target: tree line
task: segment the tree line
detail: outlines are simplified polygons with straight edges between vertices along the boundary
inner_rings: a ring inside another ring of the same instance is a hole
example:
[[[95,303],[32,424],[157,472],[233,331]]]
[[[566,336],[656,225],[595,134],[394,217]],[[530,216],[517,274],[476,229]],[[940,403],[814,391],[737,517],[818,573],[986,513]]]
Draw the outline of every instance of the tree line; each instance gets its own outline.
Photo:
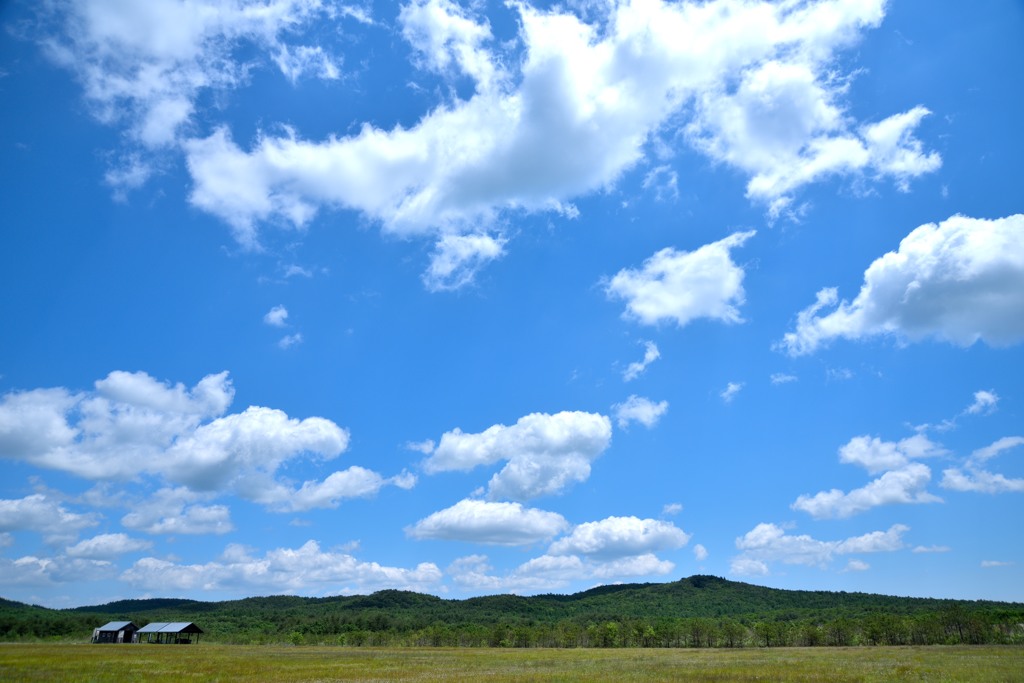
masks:
[[[1005,619],[995,614],[953,608],[942,612],[903,616],[880,612],[855,618],[839,617],[827,621],[807,620],[750,620],[701,618],[611,619],[599,622],[568,620],[553,622],[500,622],[492,624],[453,624],[440,621],[420,628],[406,629],[395,627],[373,629],[364,624],[350,623],[336,629],[316,621],[286,634],[252,634],[256,638],[236,642],[289,642],[296,645],[314,644],[322,645],[394,647],[399,646],[431,647],[576,648],[708,648],[990,644],[1024,644],[1024,624],[1020,623],[1021,613]]]

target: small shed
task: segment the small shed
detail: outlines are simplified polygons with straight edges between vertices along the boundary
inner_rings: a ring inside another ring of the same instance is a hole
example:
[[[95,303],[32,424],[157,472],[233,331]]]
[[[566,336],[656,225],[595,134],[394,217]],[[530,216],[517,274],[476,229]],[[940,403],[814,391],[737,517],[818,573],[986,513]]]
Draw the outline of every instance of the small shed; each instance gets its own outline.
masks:
[[[192,622],[153,622],[137,630],[134,641],[139,643],[182,644],[192,644],[194,635],[197,644],[200,636],[204,632]]]
[[[135,634],[140,628],[132,622],[128,621],[113,621],[94,629],[91,641],[93,643],[132,643]]]

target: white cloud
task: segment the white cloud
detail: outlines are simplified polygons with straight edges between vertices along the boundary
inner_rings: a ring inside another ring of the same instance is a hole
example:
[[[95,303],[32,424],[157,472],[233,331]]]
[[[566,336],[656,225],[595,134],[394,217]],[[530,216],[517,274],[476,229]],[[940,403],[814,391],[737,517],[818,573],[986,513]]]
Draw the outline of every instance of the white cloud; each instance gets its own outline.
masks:
[[[492,38],[489,26],[485,23],[479,23],[470,18],[462,8],[448,0],[413,0],[402,8],[399,17],[403,36],[418,54],[420,67],[441,73],[448,73],[456,65],[459,71],[473,78],[478,84],[478,90],[487,91],[498,73],[490,54],[481,46]]]
[[[963,468],[951,468],[944,470],[941,486],[948,489],[960,491],[970,491],[993,494],[1009,492],[1024,492],[1024,478],[1009,478],[1001,474],[992,472],[984,468],[984,464],[1004,451],[1024,444],[1024,437],[1020,436],[1002,437],[989,446],[974,451],[965,463]]]
[[[642,361],[631,362],[623,373],[623,380],[627,382],[634,380],[644,373],[648,366],[660,357],[660,353],[655,343],[648,340],[645,344],[645,352]]]
[[[787,333],[779,345],[793,356],[811,353],[836,338],[856,340],[885,334],[912,341],[933,337],[966,347],[980,340],[992,346],[1005,346],[1024,340],[1024,215],[1019,214],[989,221],[956,215],[940,223],[921,225],[904,238],[896,252],[890,252],[873,262],[865,273],[862,288],[853,302],[839,301],[835,287],[819,290],[816,303],[799,313],[795,331]]]
[[[477,555],[461,558],[447,568],[453,582],[464,588],[492,593],[526,593],[551,592],[564,588],[572,582],[591,580],[611,582],[650,576],[664,576],[674,571],[676,565],[649,554],[619,558],[606,561],[597,561],[572,555],[555,556],[550,554],[531,559],[503,575],[495,575],[485,556]]]
[[[870,473],[875,473],[904,466],[909,460],[896,443],[883,441],[876,437],[860,436],[854,438],[839,450],[841,462],[863,466]]]
[[[128,501],[128,492],[115,486],[112,482],[104,481],[94,485],[78,496],[78,500],[84,504],[94,508],[118,508],[130,505]]]
[[[906,525],[896,524],[886,531],[876,531],[847,539],[837,544],[835,552],[841,554],[887,552],[899,550],[905,547],[901,536],[910,529]]]
[[[892,177],[900,189],[906,190],[911,178],[936,170],[942,164],[938,153],[925,154],[912,133],[930,112],[922,106],[853,130],[838,101],[843,85],[822,79],[818,64],[809,59],[785,60],[769,59],[745,71],[735,91],[712,90],[699,95],[698,116],[687,130],[697,147],[713,158],[740,168],[752,176],[747,186],[748,197],[768,204],[772,213],[776,215],[792,202],[792,192],[798,187],[834,175],[867,173]],[[863,8],[874,15],[860,18],[873,24],[881,20],[881,5]],[[809,11],[823,11],[830,3],[821,3]]]
[[[177,435],[193,430],[201,420],[222,413],[233,399],[233,389],[226,373],[207,376],[190,390],[179,384],[172,386],[158,382],[146,374],[115,371],[95,383],[95,392],[74,394],[64,389],[39,389],[8,394],[0,404],[0,444],[6,455],[46,468],[61,470],[88,478],[127,478],[163,462],[153,457],[173,442]],[[78,418],[74,424],[69,423],[69,417]]]
[[[790,535],[780,526],[769,523],[761,523],[742,537],[736,539],[736,547],[742,552],[731,560],[731,573],[742,575],[764,575],[770,573],[770,563],[777,562],[826,568],[836,556],[855,553],[888,552],[899,550],[904,547],[902,536],[910,528],[897,523],[884,532],[878,531],[840,541],[820,541],[808,535]]]
[[[77,513],[69,511],[65,507],[42,494],[36,493],[20,499],[0,499],[0,532],[27,531],[40,533],[49,543],[56,543],[74,538],[84,529],[95,526],[99,523],[98,515],[91,513]]]
[[[794,375],[783,373],[773,373],[770,378],[772,385],[779,385],[798,381],[798,377]]]
[[[21,458],[59,449],[72,443],[78,432],[67,423],[66,414],[80,399],[63,389],[39,389],[30,391],[5,394],[0,405],[0,452],[6,457]]]
[[[720,396],[725,403],[731,403],[736,396],[743,388],[744,384],[742,383],[729,382],[724,390],[720,394]]]
[[[690,536],[670,522],[631,517],[609,517],[600,521],[584,523],[575,527],[571,534],[553,543],[548,551],[548,555],[581,555],[600,560],[608,560],[645,555],[656,551],[683,547],[689,540]]]
[[[826,371],[826,376],[829,380],[842,381],[848,381],[854,377],[854,372],[847,368],[828,368]]]
[[[206,376],[189,391],[180,382],[172,386],[160,382],[143,372],[130,373],[121,371],[113,371],[106,378],[95,383],[97,393],[104,398],[123,404],[125,413],[132,408],[147,408],[168,413],[179,413],[203,418],[221,415],[234,399],[234,390],[226,372]]]
[[[903,467],[916,458],[931,457],[946,454],[945,450],[921,433],[897,442],[887,442],[875,437],[861,436],[855,437],[839,449],[839,461],[846,464],[853,464],[863,467],[871,474]]]
[[[122,202],[126,201],[129,191],[137,189],[143,186],[155,172],[154,166],[137,154],[130,154],[123,158],[118,160],[117,165],[109,169],[104,176],[104,180],[113,190],[113,198],[117,201]]]
[[[293,130],[277,136],[261,134],[248,151],[238,146],[224,127],[183,143],[194,185],[192,203],[230,223],[240,243],[258,244],[258,223],[276,220],[304,226],[321,207],[354,209],[394,233],[477,235],[499,223],[502,211],[555,211],[574,215],[571,199],[612,186],[623,174],[641,163],[651,137],[667,128],[710,156],[749,175],[747,196],[778,213],[803,185],[832,175],[891,177],[902,189],[912,177],[938,168],[939,155],[925,152],[912,134],[928,111],[919,106],[872,124],[857,123],[844,108],[845,78],[835,74],[836,56],[883,20],[884,2],[821,1],[810,4],[716,1],[706,3],[622,2],[593,13],[594,24],[563,8],[541,10],[524,3],[513,5],[520,17],[517,45],[495,45],[489,25],[449,0],[415,0],[402,8],[398,21],[420,67],[449,76],[464,74],[476,82],[473,95],[434,106],[414,124],[385,129],[366,123],[355,133],[316,141],[301,139]],[[188,119],[191,99],[170,100],[171,120]],[[471,270],[441,282],[449,288],[472,281]],[[282,51],[275,24],[266,30],[274,50]],[[661,188],[672,186],[671,171],[657,170]],[[314,17],[320,6],[309,6],[301,17]],[[430,268],[444,274],[447,267],[436,259]],[[428,287],[437,283],[437,273],[426,273]]]
[[[410,490],[414,488],[418,482],[418,476],[406,470],[403,470],[402,472],[388,479],[386,483],[390,483],[399,488],[405,490]]]
[[[973,452],[970,458],[971,462],[976,463],[983,463],[999,455],[1004,451],[1020,445],[1024,445],[1024,437],[1020,436],[1002,437],[992,444],[977,450]]]
[[[116,580],[116,566],[108,560],[73,558],[62,555],[54,557],[41,557],[29,555],[12,560],[0,557],[0,586],[24,586],[49,587],[81,581],[82,577],[88,577],[93,580]]]
[[[945,419],[936,425],[924,424],[915,428],[919,431],[924,431],[928,429],[944,432],[955,429],[958,425],[958,420],[962,417],[972,415],[992,415],[998,408],[999,397],[994,391],[980,390],[974,393],[972,403],[958,414],[952,418]]]
[[[420,539],[438,539],[501,545],[526,545],[551,538],[566,530],[569,525],[562,515],[533,508],[524,508],[520,503],[492,502],[466,499],[451,507],[432,514],[406,529],[407,535]]]
[[[287,324],[288,312],[285,306],[281,305],[272,307],[265,315],[263,319],[265,324],[276,327],[285,327]]]
[[[340,67],[336,60],[319,46],[314,47],[304,46],[291,47],[286,44],[280,44],[277,52],[272,59],[286,77],[294,83],[305,73],[310,73],[319,78],[330,80],[337,80],[340,76]]]
[[[843,571],[846,572],[857,572],[866,571],[871,568],[869,564],[861,560],[855,559],[850,559]]]
[[[489,481],[489,498],[522,500],[560,492],[572,483],[585,481],[590,475],[590,463],[608,448],[611,438],[611,422],[605,415],[581,412],[562,412],[553,415],[536,413],[521,417],[514,426],[495,425],[480,433],[465,433],[458,429],[443,434],[436,448],[424,462],[424,470],[430,474],[445,471],[468,471],[476,467],[506,461],[504,467]]]
[[[995,568],[1012,566],[1016,563],[1007,561],[1001,561],[985,560],[980,563],[981,568]]]
[[[557,557],[543,556],[529,560],[502,576],[495,575],[487,557],[482,555],[473,555],[458,559],[450,565],[447,571],[453,582],[458,586],[475,591],[485,591],[489,593],[512,593],[517,594],[556,590],[587,575],[588,571],[582,560],[576,557]]]
[[[150,521],[147,513],[131,512],[122,519],[122,524],[127,528],[137,529],[152,534],[185,535],[224,534],[234,530],[228,506],[223,505],[196,505],[183,506],[178,514],[162,515]]]
[[[357,466],[352,466],[345,470],[332,473],[322,481],[307,480],[296,490],[291,484],[272,481],[269,476],[250,475],[236,487],[242,496],[276,511],[306,511],[316,508],[336,508],[344,499],[373,496],[388,483],[398,485],[409,489],[416,482],[403,475],[393,479],[386,479],[376,472]]]
[[[198,96],[205,91],[231,89],[245,82],[250,65],[235,60],[234,50],[240,45],[253,45],[268,54],[292,81],[305,71],[313,71],[322,77],[337,78],[335,61],[318,47],[288,45],[284,38],[332,11],[328,4],[319,0],[240,0],[228,3],[212,0],[197,0],[183,4],[174,0],[150,0],[138,3],[115,0],[86,0],[79,2],[54,2],[60,33],[43,41],[49,55],[58,63],[74,72],[96,117],[107,123],[124,123],[132,140],[154,149],[172,144],[192,121]]]
[[[668,409],[668,402],[664,400],[656,403],[647,398],[632,395],[623,403],[614,405],[613,409],[619,428],[627,428],[631,422],[638,422],[649,428],[654,427]]]
[[[442,235],[423,280],[429,289],[453,289],[470,283],[479,268],[502,254],[504,242],[487,235],[508,211],[553,211],[576,216],[571,199],[613,186],[623,174],[643,163],[652,138],[685,142],[748,176],[747,196],[778,215],[803,185],[834,175],[889,177],[903,190],[911,178],[939,167],[939,155],[925,152],[913,134],[928,110],[919,106],[869,125],[856,121],[844,107],[847,79],[835,70],[836,58],[883,20],[885,1],[822,0],[804,5],[766,2],[619,2],[604,7],[539,9],[523,2],[511,6],[519,15],[517,40],[497,45],[487,21],[450,0],[413,0],[400,8],[397,23],[418,67],[452,78],[464,74],[476,83],[473,94],[462,100],[453,87],[412,125],[383,129],[366,121],[355,133],[308,141],[286,125],[273,135],[261,131],[247,151],[234,142],[226,126],[203,129],[199,100],[244,85],[259,66],[272,61],[289,81],[307,74],[338,80],[341,60],[305,34],[349,18],[373,26],[367,11],[322,0],[260,0],[124,3],[116,0],[53,3],[44,44],[50,57],[76,75],[97,118],[125,128],[137,149],[182,151],[193,181],[192,204],[227,221],[240,245],[258,248],[260,223],[306,225],[323,207],[353,209],[395,233]],[[143,184],[153,168],[135,153],[107,175],[118,193]],[[660,164],[647,172],[643,185],[657,188],[658,197],[677,194],[675,171]]]
[[[643,189],[654,189],[655,197],[656,201],[664,201],[667,199],[678,199],[678,174],[669,165],[660,165],[650,170],[646,175],[642,183]]]
[[[662,516],[673,516],[678,514],[682,512],[683,508],[682,504],[678,503],[669,503],[664,506],[662,510]]]
[[[198,494],[184,487],[161,489],[150,495],[144,500],[133,503],[129,512],[121,518],[121,524],[126,528],[153,534],[194,535],[228,533],[234,529],[228,507],[224,505],[199,505],[199,501],[209,498],[211,494]]]
[[[427,439],[419,442],[408,442],[404,445],[406,449],[421,453],[425,455],[430,455],[434,450],[436,446],[435,442],[431,439]]]
[[[701,544],[696,544],[693,549],[695,559],[699,562],[703,561],[707,558],[709,554],[706,548]]]
[[[919,546],[912,548],[912,553],[943,553],[948,552],[952,549],[948,546],[937,545],[927,546]]]
[[[244,595],[259,592],[312,594],[350,592],[362,593],[385,588],[403,589],[424,592],[437,591],[442,572],[432,563],[422,563],[413,568],[388,567],[374,562],[362,562],[346,552],[323,551],[317,542],[311,540],[298,548],[280,548],[268,551],[261,557],[254,556],[243,546],[229,545],[219,560],[203,564],[180,564],[152,557],[140,559],[121,575],[121,579],[144,590],[157,591],[173,591],[194,594],[198,591],[228,591]]]
[[[812,496],[805,494],[798,497],[791,507],[795,510],[805,511],[816,519],[845,518],[861,513],[878,506],[894,504],[942,503],[942,499],[925,490],[931,478],[931,470],[921,463],[911,463],[899,469],[886,472],[881,476],[863,487],[847,492],[836,489],[820,492]]]
[[[639,270],[627,269],[621,270],[606,283],[607,296],[626,300],[625,316],[649,325],[671,320],[681,327],[696,319],[707,318],[728,323],[737,323],[742,321],[738,308],[744,301],[743,279],[745,271],[731,260],[731,249],[741,246],[756,232],[750,231],[731,235],[721,240],[703,246],[692,252],[677,251],[671,248],[663,249],[647,259]]]
[[[973,415],[978,414],[989,414],[995,411],[999,400],[998,395],[992,391],[980,390],[974,393],[974,401],[969,407],[965,409],[965,413]]]
[[[590,575],[593,568],[580,558],[573,556],[560,557],[548,555],[544,555],[532,559],[520,565],[514,570],[509,578],[517,582],[557,582],[549,585],[560,585],[567,581]]]
[[[672,550],[685,546],[691,536],[669,522],[631,517],[610,517],[603,520],[578,525],[567,535],[553,543],[546,554],[529,560],[503,575],[495,575],[485,556],[476,555],[460,558],[449,567],[448,573],[457,585],[477,591],[525,593],[557,590],[571,583],[586,580],[615,581],[647,576],[663,576],[675,570],[673,562],[658,558],[654,553],[661,550]],[[470,528],[473,524],[473,507],[467,505],[459,514],[455,526]],[[495,511],[504,525],[505,509],[495,507]],[[471,532],[465,536],[460,536],[460,540],[474,540]],[[502,528],[499,539],[509,532]],[[510,510],[510,516],[518,515],[518,510]],[[538,535],[522,542],[538,540]]]
[[[473,281],[478,271],[488,263],[504,255],[504,247],[507,241],[503,237],[496,238],[486,234],[445,234],[439,238],[429,266],[422,279],[429,291],[448,291],[462,288]]]
[[[278,346],[282,349],[287,349],[304,341],[304,336],[300,333],[295,333],[282,337],[278,342]]]
[[[892,176],[899,191],[908,192],[910,179],[937,170],[941,165],[941,157],[937,152],[923,153],[923,144],[913,137],[913,132],[924,117],[932,113],[923,106],[917,106],[907,111],[893,115],[877,123],[863,126],[859,132],[866,144],[869,155],[868,165],[876,174]]]
[[[163,485],[185,485],[191,493],[233,493],[276,509],[303,510],[315,507],[335,507],[343,498],[370,495],[387,483],[410,488],[416,480],[410,475],[386,479],[369,470],[355,466],[329,475],[322,481],[307,481],[298,488],[278,475],[279,468],[298,459],[333,460],[348,448],[349,433],[331,421],[317,416],[299,420],[271,408],[252,406],[240,413],[224,415],[235,394],[226,373],[206,376],[193,389],[161,383],[144,373],[116,372],[97,382],[95,392],[74,394],[62,389],[36,390],[6,395],[0,405],[0,440],[8,455],[42,467],[64,471],[92,480],[125,480],[149,475]],[[156,533],[223,533],[231,528],[227,509],[221,506],[184,506],[197,502],[199,498],[184,499],[178,490],[172,495],[156,498],[144,513],[138,510],[127,516],[129,527]]]
[[[642,555],[630,556],[592,564],[589,575],[599,579],[612,580],[619,580],[631,577],[654,576],[663,576],[672,572],[675,568],[674,563],[659,558],[650,552]]]
[[[790,507],[806,512],[818,519],[850,517],[880,505],[943,502],[926,490],[931,478],[931,469],[914,460],[947,454],[944,448],[930,440],[922,432],[898,442],[887,442],[876,437],[856,436],[838,450],[841,463],[859,465],[871,474],[884,473],[863,487],[847,492],[836,489],[820,492],[814,495],[802,494]]]
[[[743,576],[765,576],[770,574],[770,568],[766,562],[741,555],[733,558],[730,562],[730,573],[734,575]]]
[[[450,564],[446,571],[447,574],[456,585],[477,590],[486,590],[490,592],[516,592],[515,588],[506,586],[502,587],[500,579],[492,575],[493,567],[488,562],[488,556],[477,554],[458,558]]]
[[[251,406],[241,413],[218,418],[177,439],[174,445],[167,451],[168,461],[161,469],[170,480],[185,484],[197,491],[223,489],[252,475],[271,474],[285,462],[309,452],[326,459],[334,458],[348,448],[349,433],[325,418],[314,417],[301,420],[289,417],[280,410]]]
[[[74,545],[67,548],[66,553],[69,557],[102,560],[109,560],[123,554],[140,551],[152,547],[152,543],[144,540],[132,538],[123,533],[102,534],[89,539],[85,539]]]

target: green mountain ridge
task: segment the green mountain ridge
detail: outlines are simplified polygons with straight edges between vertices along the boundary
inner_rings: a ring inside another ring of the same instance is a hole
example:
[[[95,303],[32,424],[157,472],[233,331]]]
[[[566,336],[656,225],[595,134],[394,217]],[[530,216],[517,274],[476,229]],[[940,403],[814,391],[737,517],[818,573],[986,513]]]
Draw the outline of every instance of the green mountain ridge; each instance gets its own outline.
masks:
[[[620,584],[596,587],[579,593],[524,596],[505,594],[456,599],[391,589],[364,595],[323,597],[257,596],[217,603],[178,598],[136,599],[56,610],[0,599],[0,639],[9,640],[30,637],[75,636],[111,620],[131,620],[140,626],[153,621],[195,621],[214,639],[229,642],[259,642],[277,639],[348,644],[411,642],[431,644],[496,644],[532,642],[538,634],[578,634],[563,642],[598,640],[606,645],[626,640],[620,631],[643,632],[651,639],[662,633],[690,627],[717,633],[729,630],[738,638],[750,640],[763,624],[783,624],[788,630],[812,628],[825,632],[829,624],[846,624],[872,642],[887,639],[895,644],[912,638],[908,634],[927,627],[930,641],[953,638],[966,643],[963,624],[973,624],[975,640],[988,642],[994,633],[1014,637],[1024,619],[1024,603],[901,597],[862,593],[790,590],[763,587],[703,574],[667,583]],[[598,626],[608,633],[591,633]]]
[[[529,613],[538,609],[570,612],[628,608],[624,616],[736,617],[785,610],[875,609],[884,608],[906,614],[953,605],[1024,610],[1024,603],[891,596],[871,593],[795,590],[764,587],[707,575],[696,575],[673,582],[604,585],[571,594],[548,593],[531,596],[499,594],[459,599],[447,599],[428,594],[392,589],[381,590],[367,595],[308,597],[284,595],[256,596],[234,600],[210,602],[181,598],[126,599],[103,604],[61,609],[53,609],[0,598],[0,609],[27,609],[63,613],[82,613],[144,616],[151,614],[244,610],[283,611],[306,608],[317,612],[329,606],[354,611],[383,609],[400,611],[460,607],[470,612],[502,610],[511,618],[518,612]]]

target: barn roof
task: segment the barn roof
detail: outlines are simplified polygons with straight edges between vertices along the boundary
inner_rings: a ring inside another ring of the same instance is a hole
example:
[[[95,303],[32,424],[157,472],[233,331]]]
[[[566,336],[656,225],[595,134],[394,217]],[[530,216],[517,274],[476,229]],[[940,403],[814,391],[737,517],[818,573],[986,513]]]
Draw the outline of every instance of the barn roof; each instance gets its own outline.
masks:
[[[112,621],[96,629],[102,632],[109,631],[119,631],[129,627],[137,628],[131,621]]]
[[[191,622],[153,622],[142,628],[137,632],[142,633],[203,633],[202,629]]]

